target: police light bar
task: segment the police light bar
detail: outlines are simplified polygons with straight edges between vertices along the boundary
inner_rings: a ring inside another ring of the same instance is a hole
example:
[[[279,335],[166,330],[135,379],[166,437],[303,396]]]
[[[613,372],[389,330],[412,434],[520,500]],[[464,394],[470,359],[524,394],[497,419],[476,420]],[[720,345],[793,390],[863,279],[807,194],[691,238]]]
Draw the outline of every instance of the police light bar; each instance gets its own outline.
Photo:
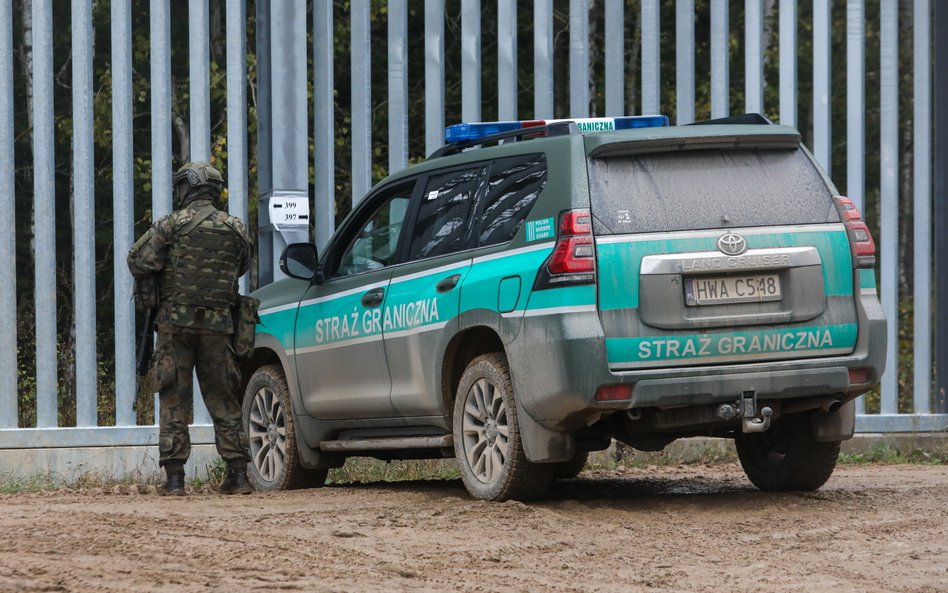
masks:
[[[461,123],[450,126],[445,129],[445,143],[453,143],[475,141],[495,134],[528,128],[544,126],[552,123],[572,121],[576,123],[580,133],[669,126],[669,118],[665,115],[651,115],[647,116],[634,116],[591,118],[553,119],[489,122],[479,123]]]

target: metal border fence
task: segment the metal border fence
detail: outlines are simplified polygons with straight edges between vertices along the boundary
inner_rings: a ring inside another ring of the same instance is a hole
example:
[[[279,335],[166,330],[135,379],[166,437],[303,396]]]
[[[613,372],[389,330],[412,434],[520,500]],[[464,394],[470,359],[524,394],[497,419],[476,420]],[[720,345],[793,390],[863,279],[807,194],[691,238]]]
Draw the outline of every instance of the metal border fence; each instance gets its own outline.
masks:
[[[56,243],[54,218],[52,13],[63,6],[50,0],[32,0],[33,61],[33,207],[36,220],[35,261],[16,261],[13,217],[0,217],[0,266],[8,277],[0,285],[0,449],[155,444],[156,426],[134,426],[134,314],[124,257],[133,240],[133,192],[131,0],[111,1],[111,63],[113,160],[113,223],[116,427],[96,426],[96,319],[95,252],[91,230],[94,188],[92,110],[93,0],[71,1],[74,191],[73,228],[77,427],[57,427]],[[317,0],[312,3],[312,44],[307,41],[306,0],[259,0],[253,5],[256,25],[260,284],[270,282],[284,240],[266,221],[266,201],[275,194],[310,194],[309,164],[314,168],[315,239],[323,247],[333,231],[335,142],[333,85],[334,3]],[[899,135],[899,74],[907,65],[899,60],[899,1],[880,0],[880,146],[866,146],[865,0],[846,0],[846,151],[848,195],[862,207],[866,188],[866,151],[881,151],[880,296],[889,321],[889,366],[883,378],[880,414],[868,414],[859,399],[857,429],[861,432],[947,431],[948,414],[932,414],[931,315],[914,315],[914,396],[912,413],[900,413],[897,400]],[[518,99],[526,88],[518,78],[518,18],[528,12],[533,21],[533,119],[553,116],[554,77],[567,76],[570,111],[575,118],[590,115],[590,0],[569,0],[568,72],[554,71],[554,0],[497,0],[497,111],[501,119],[519,119]],[[407,29],[409,0],[387,0],[387,90],[389,170],[398,170],[408,164],[408,47],[414,43],[424,43],[425,154],[441,146],[445,117],[445,1],[424,1],[424,36]],[[779,0],[779,122],[797,127],[799,76],[812,76],[813,103],[812,151],[820,163],[831,172],[834,142],[830,96],[841,91],[831,69],[831,0],[813,0],[812,72],[798,71],[798,0]],[[660,0],[639,0],[641,114],[662,112],[660,79],[666,71],[675,71],[677,124],[695,120],[695,0],[676,0],[673,23],[660,23]],[[914,276],[916,312],[931,313],[931,166],[931,0],[914,0],[913,25]],[[246,0],[225,0],[229,210],[246,220],[248,211]],[[170,10],[167,0],[150,0],[150,71],[152,210],[155,218],[171,211],[171,142]],[[372,180],[372,110],[370,0],[350,0],[350,33],[353,202],[368,191]],[[211,148],[208,0],[188,0],[191,159],[208,159]],[[35,280],[37,428],[17,428],[16,278],[32,268]],[[14,212],[13,2],[0,2],[0,211]],[[461,117],[468,122],[482,118],[482,0],[463,0],[446,6],[461,19]],[[622,0],[604,0],[605,116],[626,112],[624,48],[628,7]],[[731,17],[728,0],[710,0],[711,117],[729,114]],[[762,112],[764,104],[764,0],[745,0],[743,16],[745,111]],[[196,392],[194,443],[213,443],[208,414]],[[675,55],[661,55],[661,32],[675,34]],[[313,134],[315,161],[309,161],[308,133]],[[311,106],[305,90],[310,79],[315,90]],[[308,130],[308,110],[313,109],[314,129]],[[308,56],[314,63],[311,80],[307,71]]]

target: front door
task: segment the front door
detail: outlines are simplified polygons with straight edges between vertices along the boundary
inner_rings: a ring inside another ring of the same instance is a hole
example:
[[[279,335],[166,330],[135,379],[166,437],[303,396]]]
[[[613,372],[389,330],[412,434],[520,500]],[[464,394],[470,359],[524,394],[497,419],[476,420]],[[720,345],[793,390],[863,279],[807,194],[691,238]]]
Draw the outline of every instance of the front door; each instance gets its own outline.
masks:
[[[296,359],[304,407],[307,414],[323,419],[390,417],[396,414],[390,399],[392,383],[383,343],[382,317],[405,217],[414,187],[414,181],[380,191],[367,199],[362,209],[340,233],[324,259],[325,281],[310,287],[300,305],[296,326]]]

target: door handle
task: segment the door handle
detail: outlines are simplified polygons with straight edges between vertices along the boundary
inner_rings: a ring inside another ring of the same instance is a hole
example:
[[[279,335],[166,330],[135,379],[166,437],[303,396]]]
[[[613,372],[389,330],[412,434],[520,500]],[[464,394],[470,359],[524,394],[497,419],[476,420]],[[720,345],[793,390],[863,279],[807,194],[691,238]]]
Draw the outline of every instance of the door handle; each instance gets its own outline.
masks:
[[[384,288],[374,288],[363,295],[361,299],[361,304],[367,308],[373,308],[379,306],[383,302],[384,296]]]
[[[436,288],[437,292],[442,293],[447,292],[453,289],[457,284],[461,278],[461,274],[454,274],[443,279],[437,283]]]

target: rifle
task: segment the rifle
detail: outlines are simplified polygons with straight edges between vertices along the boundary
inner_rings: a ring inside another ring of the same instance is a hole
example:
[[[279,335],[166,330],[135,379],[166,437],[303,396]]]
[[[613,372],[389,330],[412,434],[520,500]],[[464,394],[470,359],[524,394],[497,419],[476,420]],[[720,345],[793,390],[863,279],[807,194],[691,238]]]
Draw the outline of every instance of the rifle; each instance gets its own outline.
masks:
[[[142,328],[137,350],[136,367],[138,378],[133,406],[133,410],[137,411],[138,399],[142,390],[146,388],[149,383],[147,379],[151,369],[151,361],[154,349],[154,319],[158,304],[156,278],[151,277],[136,279],[134,290],[136,309],[145,314],[145,321]]]
[[[136,361],[136,369],[139,377],[145,377],[148,373],[150,369],[150,364],[154,348],[154,329],[153,325],[154,309],[149,309],[146,313],[144,324],[139,341],[138,353]]]

